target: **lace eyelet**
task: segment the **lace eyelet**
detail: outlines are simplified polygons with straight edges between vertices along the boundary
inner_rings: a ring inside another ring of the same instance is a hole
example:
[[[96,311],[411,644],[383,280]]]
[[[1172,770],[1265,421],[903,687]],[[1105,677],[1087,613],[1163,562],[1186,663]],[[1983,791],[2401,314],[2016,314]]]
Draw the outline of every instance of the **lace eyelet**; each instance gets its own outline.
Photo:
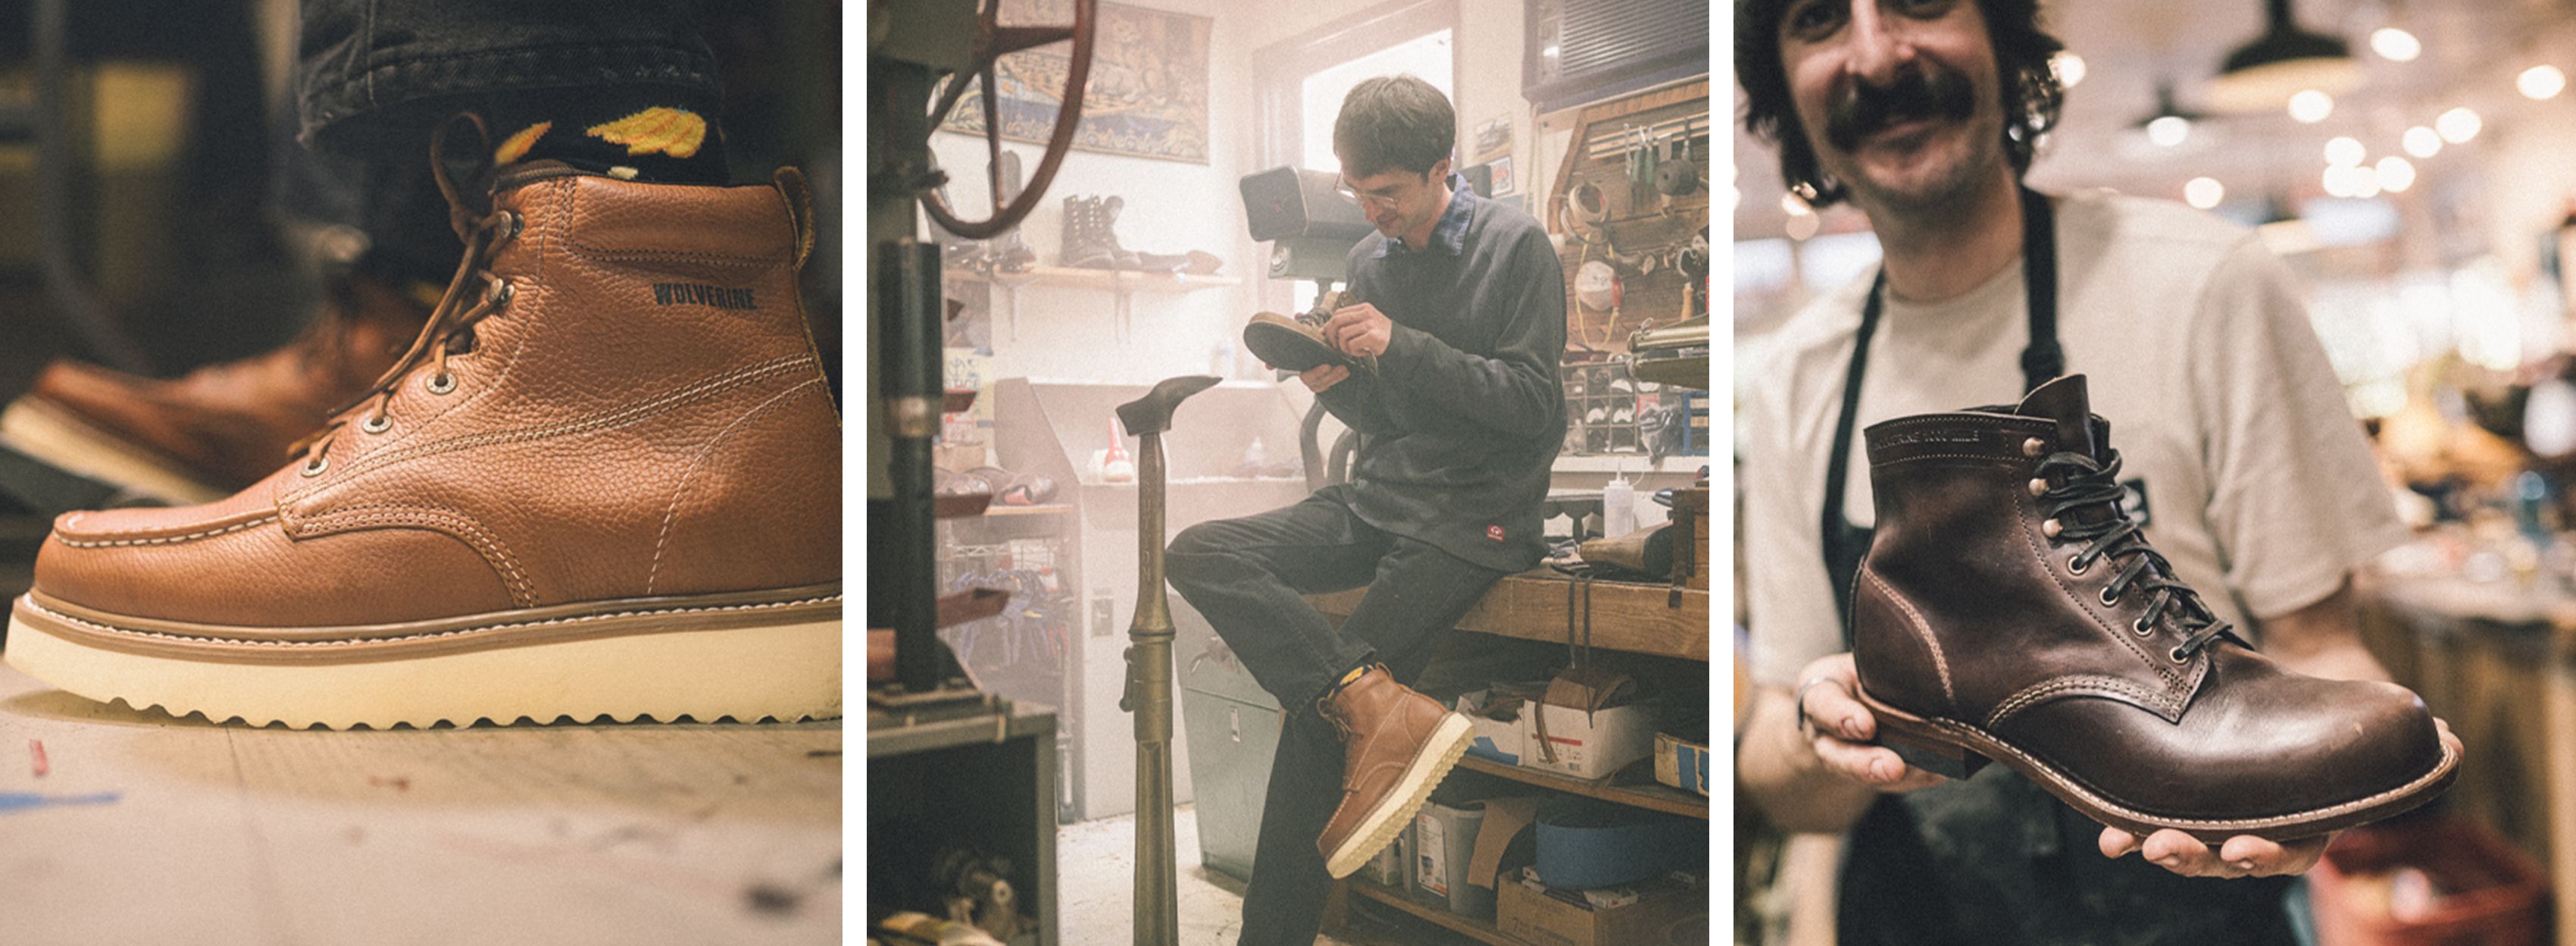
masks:
[[[2040,438],[2033,437],[2026,439],[2022,446],[2024,456],[2037,457],[2043,453],[2046,445]]]
[[[487,291],[486,302],[494,307],[505,306],[515,297],[515,284],[507,279],[497,280],[493,288]]]
[[[451,373],[443,372],[428,379],[424,382],[424,389],[434,395],[444,395],[453,392],[457,386],[456,377]]]
[[[524,216],[515,211],[504,210],[510,223],[507,232],[507,238],[514,239],[524,230]]]
[[[2045,536],[2051,539],[2059,537],[2063,529],[2062,525],[2059,520],[2052,518],[2043,521],[2042,530]]]
[[[2112,588],[2106,585],[2099,593],[2098,600],[2106,607],[2116,606],[2119,596],[2113,592]]]
[[[2134,634],[2142,637],[2149,636],[2153,631],[2153,627],[2146,622],[2145,617],[2141,617],[2132,621],[2131,629]]]
[[[2086,559],[2079,553],[2068,560],[2067,567],[2070,575],[2081,576],[2087,573],[2092,566],[2092,562]]]
[[[302,467],[299,472],[303,477],[310,478],[318,476],[328,468],[328,456],[319,456]]]
[[[2175,663],[2184,663],[2188,661],[2189,657],[2182,653],[2181,648],[2178,646],[2169,650],[2169,656]]]
[[[2048,491],[2049,487],[2045,478],[2035,477],[2029,481],[2028,490],[2033,497],[2044,497]]]
[[[391,429],[392,423],[389,415],[380,414],[369,418],[361,423],[360,428],[363,432],[370,434],[381,434]]]

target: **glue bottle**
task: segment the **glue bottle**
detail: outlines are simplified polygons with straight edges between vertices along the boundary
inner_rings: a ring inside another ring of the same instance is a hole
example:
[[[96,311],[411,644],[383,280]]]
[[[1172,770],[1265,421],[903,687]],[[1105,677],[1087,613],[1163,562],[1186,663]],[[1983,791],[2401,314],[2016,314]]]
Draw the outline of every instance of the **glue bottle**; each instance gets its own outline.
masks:
[[[1110,445],[1104,453],[1101,469],[1101,481],[1107,483],[1123,483],[1135,481],[1138,472],[1123,445],[1123,434],[1114,416],[1109,423]]]
[[[1633,484],[1621,477],[1620,472],[1614,463],[1614,478],[1605,485],[1602,496],[1604,515],[1604,536],[1613,538],[1624,536],[1636,530]]]

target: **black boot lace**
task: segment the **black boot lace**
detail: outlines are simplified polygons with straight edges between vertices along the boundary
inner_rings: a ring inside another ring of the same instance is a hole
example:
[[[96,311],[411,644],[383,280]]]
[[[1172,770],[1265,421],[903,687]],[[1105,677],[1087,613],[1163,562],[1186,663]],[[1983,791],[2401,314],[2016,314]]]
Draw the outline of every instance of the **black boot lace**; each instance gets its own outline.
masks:
[[[466,112],[440,126],[432,136],[431,157],[434,179],[449,204],[451,226],[467,247],[449,286],[410,348],[364,395],[337,410],[328,425],[295,447],[307,459],[300,471],[306,477],[319,476],[328,466],[328,448],[358,414],[366,415],[357,428],[371,436],[391,429],[390,401],[426,355],[430,369],[423,386],[432,394],[443,395],[454,392],[458,382],[446,363],[451,355],[470,354],[476,347],[475,324],[502,311],[515,295],[514,285],[489,269],[501,248],[516,238],[524,227],[524,219],[513,210],[491,208],[488,193],[479,187],[470,192],[458,185],[445,160],[448,132],[460,122],[469,123],[481,140],[475,152],[483,161],[474,177],[489,177],[491,146],[488,131],[482,117]]]
[[[2251,647],[2208,607],[2195,590],[2175,579],[2169,561],[2148,545],[2139,525],[2125,514],[2121,504],[2126,492],[2116,479],[2122,462],[2118,451],[2108,449],[2106,462],[2080,452],[2057,452],[2043,458],[2037,466],[2039,495],[2052,539],[2089,542],[2068,562],[2071,569],[2081,573],[2105,558],[2119,563],[2119,569],[2101,592],[2105,604],[2113,603],[2134,589],[2148,595],[2146,611],[2130,628],[2144,636],[2170,615],[2170,626],[2187,635],[2167,656],[2181,662],[2223,637]],[[2093,513],[2078,520],[2068,516],[2081,510]]]

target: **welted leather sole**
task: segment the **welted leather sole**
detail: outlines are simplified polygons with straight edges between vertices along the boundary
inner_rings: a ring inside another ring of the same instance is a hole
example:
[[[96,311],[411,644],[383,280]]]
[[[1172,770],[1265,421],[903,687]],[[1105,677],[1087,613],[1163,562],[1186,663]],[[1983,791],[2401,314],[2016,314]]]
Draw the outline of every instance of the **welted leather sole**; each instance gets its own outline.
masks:
[[[176,505],[194,505],[213,502],[231,495],[233,491],[205,482],[179,462],[155,450],[105,430],[57,404],[35,397],[21,397],[0,410],[0,436],[21,452],[55,466]]]
[[[1438,786],[1472,742],[1472,725],[1461,713],[1446,713],[1433,735],[1416,754],[1399,781],[1327,857],[1327,873],[1334,878],[1347,877],[1391,843],[1426,802],[1429,794]]]
[[[1284,371],[1301,372],[1326,364],[1349,366],[1350,360],[1327,344],[1313,327],[1273,313],[1264,312],[1253,315],[1243,333],[1245,348],[1266,364]]]
[[[2456,776],[2463,748],[2455,737],[2443,735],[2443,758],[2434,769],[2399,787],[2365,797],[2310,810],[2242,819],[2191,819],[2157,815],[2108,799],[2047,763],[1973,726],[1949,720],[1922,718],[1884,704],[1855,687],[1855,695],[1875,716],[1880,742],[1917,767],[1962,779],[1989,760],[2001,763],[2093,819],[2143,838],[2161,829],[2180,830],[2213,847],[2237,835],[2250,835],[2278,842],[2317,836],[2394,816],[2428,802],[2445,790]]]
[[[825,594],[739,594],[642,599],[527,610],[417,624],[305,629],[250,629],[117,618],[28,594],[13,606],[4,661],[32,677],[87,698],[256,725],[282,722],[295,728],[492,723],[653,719],[750,722],[837,718],[841,713],[841,598],[836,585]]]

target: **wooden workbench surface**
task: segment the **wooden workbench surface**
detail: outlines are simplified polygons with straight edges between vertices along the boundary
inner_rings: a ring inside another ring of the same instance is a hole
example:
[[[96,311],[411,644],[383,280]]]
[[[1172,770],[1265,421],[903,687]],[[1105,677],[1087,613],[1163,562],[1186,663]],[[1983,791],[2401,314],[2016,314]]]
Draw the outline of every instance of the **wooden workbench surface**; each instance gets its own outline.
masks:
[[[92,703],[0,666],[0,943],[343,944],[838,943],[842,927],[841,725],[578,725],[335,732],[228,726]],[[42,742],[43,776],[31,742]]]
[[[1702,661],[1710,659],[1709,591],[1683,588],[1679,607],[1672,607],[1671,585],[1595,581],[1590,589],[1591,643],[1595,647]],[[1569,579],[1542,567],[1501,578],[1457,625],[1459,629],[1531,640],[1566,642]],[[1318,609],[1335,620],[1348,615],[1365,594],[1365,588],[1308,597]]]

